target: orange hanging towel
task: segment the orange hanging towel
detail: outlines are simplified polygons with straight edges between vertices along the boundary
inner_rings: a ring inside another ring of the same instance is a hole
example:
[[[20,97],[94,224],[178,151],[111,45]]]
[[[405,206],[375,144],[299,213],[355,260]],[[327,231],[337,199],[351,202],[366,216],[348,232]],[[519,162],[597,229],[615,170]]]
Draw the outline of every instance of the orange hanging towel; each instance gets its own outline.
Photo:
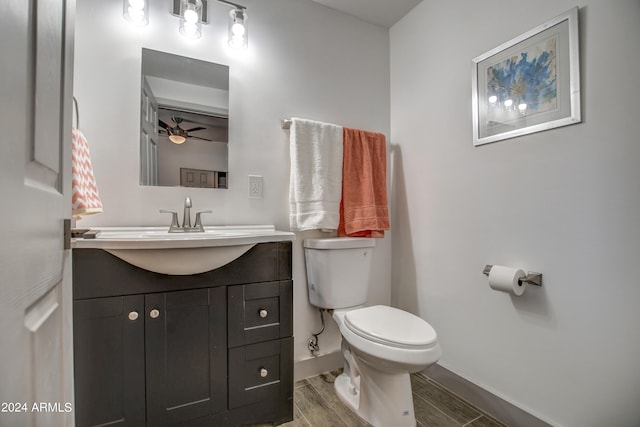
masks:
[[[343,128],[343,172],[342,195],[340,210],[340,222],[338,230],[338,236],[361,237],[384,237],[384,231],[390,228],[388,208],[386,177],[386,140],[383,134],[355,129]]]

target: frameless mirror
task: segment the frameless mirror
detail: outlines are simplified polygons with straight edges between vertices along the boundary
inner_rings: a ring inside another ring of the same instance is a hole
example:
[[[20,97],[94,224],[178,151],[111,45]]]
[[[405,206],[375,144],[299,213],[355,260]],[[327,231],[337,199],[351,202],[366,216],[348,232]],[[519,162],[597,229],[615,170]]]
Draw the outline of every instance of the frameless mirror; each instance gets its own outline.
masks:
[[[222,65],[143,48],[142,53],[140,151],[140,184],[154,186],[179,186],[213,188],[228,188],[228,117],[229,95],[229,67]]]

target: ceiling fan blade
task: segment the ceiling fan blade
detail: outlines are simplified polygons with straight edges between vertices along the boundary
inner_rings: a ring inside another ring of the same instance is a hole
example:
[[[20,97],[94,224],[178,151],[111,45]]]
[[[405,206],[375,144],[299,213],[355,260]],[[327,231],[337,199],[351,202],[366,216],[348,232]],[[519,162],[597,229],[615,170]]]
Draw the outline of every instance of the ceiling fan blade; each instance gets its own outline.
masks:
[[[199,126],[201,127],[195,127],[190,129],[186,129],[188,133],[189,132],[203,130],[208,129],[205,127],[203,127]]]
[[[205,138],[194,136],[189,135],[188,138],[198,139],[200,140],[211,141],[213,140]]]
[[[163,121],[161,120],[157,121],[159,122],[159,126],[160,126],[165,129],[169,129],[172,127],[170,126]]]

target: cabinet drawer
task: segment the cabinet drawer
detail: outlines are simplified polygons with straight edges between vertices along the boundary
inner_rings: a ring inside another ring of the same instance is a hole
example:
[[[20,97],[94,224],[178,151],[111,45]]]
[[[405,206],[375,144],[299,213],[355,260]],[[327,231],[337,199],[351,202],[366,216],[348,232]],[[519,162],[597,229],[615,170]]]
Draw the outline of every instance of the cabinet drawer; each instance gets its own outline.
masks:
[[[290,399],[293,392],[292,366],[293,362],[293,350],[292,345],[293,337],[281,339],[229,349],[229,409],[235,408],[270,399]]]
[[[228,287],[228,344],[230,348],[292,336],[292,280],[287,281],[260,283]]]

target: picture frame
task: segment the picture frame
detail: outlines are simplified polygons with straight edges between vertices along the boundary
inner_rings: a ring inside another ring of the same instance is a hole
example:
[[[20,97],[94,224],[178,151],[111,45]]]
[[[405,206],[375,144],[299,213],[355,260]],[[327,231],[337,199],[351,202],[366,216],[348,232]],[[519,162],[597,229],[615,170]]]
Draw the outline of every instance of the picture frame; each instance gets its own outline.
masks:
[[[578,6],[531,30],[473,59],[472,66],[473,144],[477,146],[581,122],[578,21]]]

